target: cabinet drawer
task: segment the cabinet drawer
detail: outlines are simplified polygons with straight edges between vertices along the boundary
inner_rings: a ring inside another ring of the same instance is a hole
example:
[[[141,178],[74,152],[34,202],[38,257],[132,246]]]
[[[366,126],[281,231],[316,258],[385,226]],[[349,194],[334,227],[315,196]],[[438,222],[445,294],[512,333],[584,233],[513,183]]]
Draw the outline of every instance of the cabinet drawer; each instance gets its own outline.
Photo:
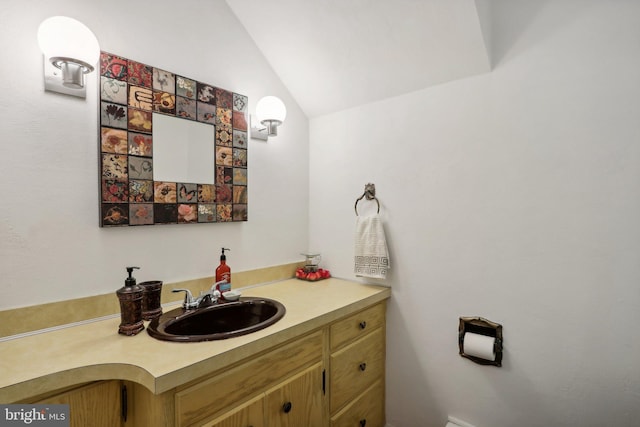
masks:
[[[321,330],[306,337],[283,346],[209,379],[203,381],[176,393],[175,398],[176,418],[178,426],[185,426],[201,420],[233,406],[270,386],[296,370],[322,360],[323,335]]]
[[[383,328],[379,328],[331,355],[331,366],[330,385],[331,389],[330,400],[331,414],[336,411],[349,401],[361,393],[374,382],[384,376],[384,363],[385,359],[384,348],[384,337]]]
[[[385,304],[381,303],[372,307],[350,316],[331,325],[330,332],[330,340],[331,350],[333,351],[346,344],[368,333],[369,331],[374,330],[384,325],[385,319]]]
[[[382,380],[379,380],[351,403],[331,419],[331,427],[383,427],[385,423],[384,408],[384,384]]]

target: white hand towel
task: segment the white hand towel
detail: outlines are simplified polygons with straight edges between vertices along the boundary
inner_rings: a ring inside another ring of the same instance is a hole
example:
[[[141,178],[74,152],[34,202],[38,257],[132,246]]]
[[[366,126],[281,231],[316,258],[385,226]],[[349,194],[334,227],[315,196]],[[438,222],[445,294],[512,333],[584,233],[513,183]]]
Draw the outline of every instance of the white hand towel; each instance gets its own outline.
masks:
[[[367,277],[372,278],[385,279],[387,271],[390,267],[388,251],[384,232],[381,220],[378,214],[370,216],[356,216],[355,246],[355,262],[354,271],[357,277]]]

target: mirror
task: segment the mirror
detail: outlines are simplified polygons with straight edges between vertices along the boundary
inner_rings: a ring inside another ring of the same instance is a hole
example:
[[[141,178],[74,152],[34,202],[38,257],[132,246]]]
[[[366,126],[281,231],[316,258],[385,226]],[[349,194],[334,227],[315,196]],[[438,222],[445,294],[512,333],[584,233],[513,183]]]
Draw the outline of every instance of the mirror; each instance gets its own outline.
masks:
[[[248,98],[242,95],[106,52],[100,52],[100,133],[99,137],[100,157],[100,226],[116,226],[247,221],[247,193],[247,114]]]
[[[210,125],[159,114],[153,112],[153,181],[162,181],[209,184],[215,184],[215,128]]]

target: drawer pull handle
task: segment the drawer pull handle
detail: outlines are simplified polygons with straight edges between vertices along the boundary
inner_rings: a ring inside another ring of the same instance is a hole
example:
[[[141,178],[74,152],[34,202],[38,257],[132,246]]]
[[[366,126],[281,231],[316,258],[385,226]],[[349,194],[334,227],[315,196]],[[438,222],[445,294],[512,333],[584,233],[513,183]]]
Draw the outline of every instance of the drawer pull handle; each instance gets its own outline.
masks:
[[[359,325],[360,329],[364,330],[365,329],[367,325],[366,321],[363,321],[359,323]]]
[[[360,419],[359,425],[360,423],[360,427],[365,427],[366,425],[366,421],[367,423],[366,419],[362,419],[361,421]]]
[[[283,409],[284,413],[289,413],[291,411],[292,407],[292,403],[291,402],[287,402],[283,405]]]
[[[365,362],[364,362],[359,365],[359,369],[364,372],[365,371],[367,366]]]

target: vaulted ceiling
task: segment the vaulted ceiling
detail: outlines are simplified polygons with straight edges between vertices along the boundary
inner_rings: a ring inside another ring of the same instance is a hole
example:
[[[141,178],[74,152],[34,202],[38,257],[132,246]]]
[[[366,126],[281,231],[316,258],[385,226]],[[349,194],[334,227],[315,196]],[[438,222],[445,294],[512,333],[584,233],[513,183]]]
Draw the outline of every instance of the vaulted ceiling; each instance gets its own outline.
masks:
[[[307,116],[311,118],[414,91],[445,82],[490,71],[488,0],[226,0],[228,4]]]

